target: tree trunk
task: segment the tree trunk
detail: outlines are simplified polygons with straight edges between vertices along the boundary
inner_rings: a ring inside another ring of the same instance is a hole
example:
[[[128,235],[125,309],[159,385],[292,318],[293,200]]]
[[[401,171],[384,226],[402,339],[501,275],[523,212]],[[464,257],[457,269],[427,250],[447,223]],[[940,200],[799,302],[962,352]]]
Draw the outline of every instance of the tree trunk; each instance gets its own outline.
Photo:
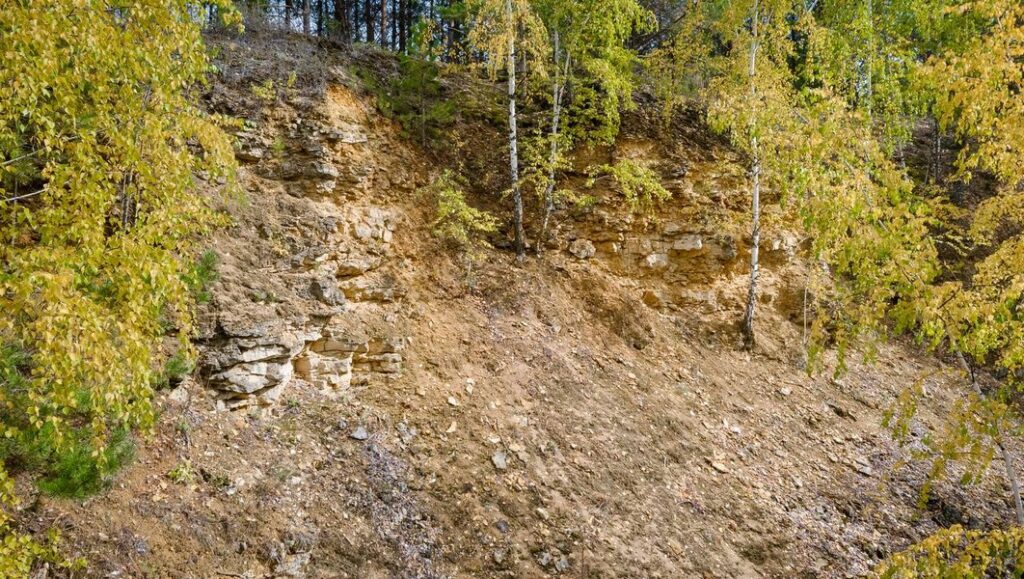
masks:
[[[387,33],[388,29],[387,22],[387,10],[388,0],[380,0],[380,33],[379,38],[381,47],[387,48],[387,41],[388,38]]]
[[[374,43],[374,34],[375,20],[373,12],[372,0],[365,0],[364,7],[364,14],[366,29],[366,43]]]
[[[345,0],[334,0],[334,18],[336,22],[337,30],[337,34],[344,43],[348,43],[350,39],[347,7]]]
[[[755,346],[754,320],[757,296],[757,286],[759,270],[760,216],[760,184],[761,164],[758,141],[752,126],[750,139],[751,151],[752,206],[752,226],[750,282],[746,309],[743,321],[743,329],[744,347],[749,350]],[[758,22],[759,18],[757,1],[755,0],[752,27],[753,38],[750,51],[748,74],[750,90],[750,105],[754,106],[757,96],[755,76],[756,70],[756,53],[758,49]]]
[[[515,21],[512,5],[512,0],[506,0],[506,15],[511,31],[508,42],[508,60],[507,64],[508,82],[510,174],[512,185],[514,233],[514,243],[517,262],[522,263],[525,259],[525,244],[523,226],[523,206],[519,182],[517,128],[516,101],[516,69],[515,46],[516,42]]]
[[[360,6],[360,0],[352,0],[352,9],[350,21],[352,43],[360,42],[360,23],[361,23],[359,10]]]
[[[1012,456],[1004,444],[1002,428],[997,424],[997,428],[995,441],[1005,468],[1006,475],[1011,487],[1011,491],[1016,513],[1017,522],[1018,526],[1024,526],[1024,503],[1022,503],[1019,480],[1014,469],[1014,462]],[[962,352],[957,349],[956,353],[959,363],[966,374],[972,388],[981,399],[985,397],[977,381],[975,373]]]
[[[454,24],[452,20],[442,19],[442,26],[444,42],[445,47],[444,52],[450,59],[453,54]]]
[[[407,41],[409,33],[409,27],[408,0],[399,0],[399,25],[398,48],[399,53],[404,54],[406,53],[407,45]]]
[[[548,179],[544,196],[545,207],[541,230],[537,243],[537,255],[541,254],[548,238],[547,234],[550,217],[554,209],[554,198],[556,166],[558,155],[558,141],[560,125],[561,105],[565,86],[568,76],[571,55],[567,52],[565,57],[564,74],[560,77],[559,71],[560,51],[560,40],[559,33],[556,29],[553,33],[553,40],[555,71],[553,86],[553,106]]]
[[[760,213],[760,176],[761,166],[757,151],[757,140],[755,136],[751,139],[754,152],[752,162],[751,172],[752,176],[752,226],[750,278],[746,309],[743,322],[744,347],[751,350],[755,345],[754,321],[757,296],[757,286],[759,274]]]
[[[466,62],[464,55],[464,51],[458,50],[460,43],[464,37],[463,28],[462,30],[463,23],[461,19],[453,17],[451,27],[452,27],[451,44],[450,52],[454,61],[460,63]]]
[[[291,20],[293,12],[293,0],[285,0],[284,7],[284,28],[289,31],[291,30]]]
[[[397,0],[390,0],[391,17],[390,22],[390,40],[389,44],[391,49],[395,50],[398,45],[398,24],[400,19],[398,11]]]
[[[303,32],[305,35],[309,35],[311,31],[311,13],[310,0],[303,0]]]
[[[873,109],[873,99],[874,93],[873,88],[873,68],[872,68],[874,53],[874,31],[873,8],[873,0],[868,0],[866,4],[867,6],[869,34],[868,35],[868,54],[865,59],[866,79],[867,110],[870,123],[872,121]]]

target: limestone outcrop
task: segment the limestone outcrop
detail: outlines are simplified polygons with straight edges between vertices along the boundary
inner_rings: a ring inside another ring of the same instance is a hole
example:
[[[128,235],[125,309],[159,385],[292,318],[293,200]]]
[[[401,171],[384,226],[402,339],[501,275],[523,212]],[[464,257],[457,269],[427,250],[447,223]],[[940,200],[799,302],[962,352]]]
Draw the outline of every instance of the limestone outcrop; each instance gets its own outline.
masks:
[[[406,340],[399,329],[386,324],[407,293],[394,264],[393,250],[402,215],[396,211],[366,202],[363,195],[368,188],[391,187],[395,181],[412,188],[423,180],[400,144],[391,142],[393,131],[364,110],[362,101],[335,87],[319,107],[301,103],[264,109],[265,118],[247,121],[238,134],[237,157],[242,165],[240,178],[253,204],[231,229],[222,233],[217,244],[222,279],[213,287],[213,302],[200,312],[200,374],[225,408],[275,403],[294,380],[303,380],[330,393],[340,393],[354,386],[363,387],[402,373]],[[222,102],[220,108],[233,109],[231,102]],[[228,93],[218,93],[218,98],[231,99]]]

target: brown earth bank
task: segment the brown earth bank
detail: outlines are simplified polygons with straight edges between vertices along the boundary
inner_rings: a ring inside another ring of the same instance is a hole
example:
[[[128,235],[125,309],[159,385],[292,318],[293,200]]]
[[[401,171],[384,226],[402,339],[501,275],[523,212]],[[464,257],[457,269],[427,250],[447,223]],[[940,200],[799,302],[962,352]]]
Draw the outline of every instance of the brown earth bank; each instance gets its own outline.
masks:
[[[865,575],[883,557],[950,523],[978,526],[1009,522],[1013,512],[998,472],[974,488],[941,482],[923,507],[917,503],[928,465],[911,460],[882,427],[883,414],[901,389],[922,380],[930,393],[920,420],[931,421],[954,401],[956,371],[902,343],[883,347],[873,364],[856,363],[838,379],[802,370],[804,268],[796,235],[768,227],[758,349],[750,354],[740,351],[737,328],[746,281],[743,174],[733,154],[689,114],[664,127],[644,108],[630,115],[617,145],[582,154],[579,161],[630,158],[656,169],[673,196],[652,219],[629,216],[616,192],[598,185],[591,208],[560,211],[552,247],[518,268],[508,251],[490,249],[470,265],[431,236],[432,207],[419,191],[448,166],[461,166],[476,187],[470,201],[499,211],[503,154],[501,130],[468,112],[457,120],[452,144],[423,149],[377,111],[359,76],[388,74],[395,62],[367,48],[345,51],[282,35],[216,39],[219,73],[206,101],[211,110],[247,119],[238,135],[244,197],[220,201],[235,221],[208,242],[219,257],[220,278],[201,316],[199,371],[174,390],[160,393],[161,419],[153,436],[139,440],[139,455],[106,492],[81,502],[37,496],[20,516],[28,526],[61,528],[68,550],[89,559],[88,577],[843,577]],[[443,80],[448,94],[466,106],[490,100],[485,83],[452,76]],[[250,88],[274,79],[278,97],[262,101]]]

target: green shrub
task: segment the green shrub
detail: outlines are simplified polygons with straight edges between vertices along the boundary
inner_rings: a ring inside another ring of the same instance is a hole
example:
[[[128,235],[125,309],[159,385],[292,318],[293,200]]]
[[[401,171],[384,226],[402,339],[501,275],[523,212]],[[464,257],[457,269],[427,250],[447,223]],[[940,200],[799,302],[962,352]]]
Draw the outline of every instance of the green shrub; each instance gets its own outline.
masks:
[[[134,458],[135,452],[134,444],[127,431],[123,430],[115,434],[105,446],[98,448],[86,441],[79,441],[67,448],[54,453],[50,459],[51,464],[38,484],[41,490],[51,495],[72,498],[84,498],[106,489],[113,480],[113,475]]]
[[[218,260],[217,254],[211,250],[205,250],[198,259],[189,269],[185,276],[185,281],[196,303],[207,303],[213,298],[209,288],[220,278],[217,270]]]
[[[879,577],[886,579],[927,579],[999,577],[1024,577],[1024,528],[1016,527],[1005,530],[979,531],[967,530],[957,525],[935,533],[908,549],[892,556],[881,564],[876,572]]]
[[[480,247],[487,246],[486,235],[497,231],[498,220],[491,214],[468,205],[459,179],[450,171],[446,170],[433,184],[425,189],[425,193],[433,198],[436,205],[436,216],[432,224],[432,233],[441,240],[463,251],[471,251]]]
[[[252,93],[263,102],[268,103],[275,101],[277,97],[277,90],[274,82],[272,79],[268,79],[262,84],[253,83],[250,88]]]
[[[665,201],[671,198],[671,193],[662,186],[656,172],[630,159],[623,159],[612,165],[600,165],[590,169],[590,179],[588,185],[592,186],[600,179],[607,177],[611,178],[615,183],[619,192],[623,195],[630,210],[635,213],[648,213],[652,212],[656,203]]]
[[[186,460],[177,465],[170,471],[168,472],[168,476],[175,484],[190,484],[196,480],[196,473],[190,461]]]
[[[180,349],[167,359],[157,385],[160,388],[174,387],[193,371],[194,367],[194,363],[187,351]]]

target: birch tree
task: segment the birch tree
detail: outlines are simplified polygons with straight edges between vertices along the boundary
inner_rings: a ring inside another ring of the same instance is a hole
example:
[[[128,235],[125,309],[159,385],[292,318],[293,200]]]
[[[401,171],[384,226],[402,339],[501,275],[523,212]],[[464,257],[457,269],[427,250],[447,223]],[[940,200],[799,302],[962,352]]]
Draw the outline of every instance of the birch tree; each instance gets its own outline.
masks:
[[[966,469],[961,482],[978,482],[994,460],[1002,463],[1018,525],[1024,525],[1019,478],[1008,438],[1021,431],[1021,413],[1013,400],[1024,373],[1024,274],[1024,243],[1020,234],[1024,213],[1020,188],[1024,180],[1024,108],[1018,92],[1024,78],[1024,6],[1012,0],[914,2],[903,0],[892,3],[835,2],[820,13],[821,19],[809,32],[807,82],[834,87],[868,122],[889,150],[899,156],[899,147],[910,138],[909,128],[923,117],[934,120],[936,143],[945,133],[959,152],[952,172],[940,183],[937,171],[911,184],[929,197],[900,194],[918,208],[905,211],[906,219],[919,219],[922,213],[930,214],[926,229],[892,247],[900,256],[915,250],[922,257],[902,260],[898,278],[883,279],[862,267],[846,270],[850,282],[860,287],[859,300],[877,314],[852,321],[848,327],[883,332],[888,328],[915,333],[928,347],[951,356],[964,373],[962,400],[951,408],[944,423],[927,437],[919,457],[932,461],[931,475],[922,492],[923,501],[936,480],[947,476],[954,461]],[[979,170],[996,178],[996,191],[968,213],[943,199],[957,182],[968,182]],[[898,439],[906,441],[924,389],[915,384],[902,393],[886,419]],[[939,261],[934,244],[942,243],[962,249]],[[867,247],[850,253],[861,259]],[[883,287],[894,291],[872,296]]]
[[[506,82],[508,105],[508,139],[510,190],[513,207],[514,244],[517,261],[521,263],[525,258],[526,246],[520,176],[517,101],[517,58],[531,62],[535,72],[543,74],[547,43],[544,25],[528,0],[470,0],[468,7],[473,17],[473,26],[468,36],[469,44],[486,56],[485,66],[492,78],[497,78],[499,72],[503,69],[507,77]]]
[[[705,105],[709,124],[715,130],[728,135],[732,143],[746,158],[751,199],[749,287],[742,323],[744,346],[751,349],[755,343],[755,323],[760,267],[759,251],[761,234],[762,194],[766,186],[774,187],[781,194],[787,187],[787,151],[795,145],[797,132],[794,128],[796,95],[793,90],[793,77],[786,62],[793,50],[788,19],[800,9],[787,0],[749,0],[737,1],[714,0],[698,3],[691,8],[674,43],[656,57],[655,70],[671,71],[675,65],[692,66],[705,76],[700,81],[698,97]],[[684,89],[677,84],[666,89],[678,95]],[[671,76],[678,84],[688,77],[677,73]]]
[[[1024,380],[1024,200],[1024,105],[1019,92],[1024,80],[1024,5],[1014,0],[953,1],[943,4],[944,11],[957,19],[959,33],[946,36],[919,69],[920,87],[931,100],[930,106],[941,130],[948,130],[960,147],[952,180],[969,181],[980,171],[996,177],[996,193],[982,200],[972,212],[953,214],[966,228],[950,221],[943,226],[962,231],[968,250],[983,257],[971,264],[969,275],[943,276],[928,300],[919,305],[922,311],[921,335],[933,348],[949,350],[965,370],[967,391],[966,402],[952,410],[942,431],[929,439],[934,462],[933,479],[946,475],[947,462],[958,461],[967,466],[969,481],[977,480],[997,456],[1004,464],[1018,523],[1024,527],[1024,516],[1015,461],[1006,444],[1008,436],[1019,432],[1024,420],[1015,397]],[[911,390],[901,401],[892,423],[899,429],[915,414],[920,391]],[[983,383],[977,377],[986,366],[996,377]]]
[[[238,22],[238,15],[228,1],[147,0],[111,5],[103,0],[6,2],[0,14],[0,164],[0,372],[0,431],[6,441],[0,459],[0,569],[19,575],[45,553],[12,529],[9,512],[16,499],[6,468],[29,456],[48,465],[71,449],[91,458],[90,472],[108,474],[107,451],[119,433],[152,426],[156,413],[152,403],[160,345],[169,324],[177,329],[183,352],[188,352],[192,313],[188,279],[193,240],[218,222],[205,197],[196,193],[198,174],[214,182],[231,176],[235,156],[228,136],[191,100],[210,68],[197,16],[205,5]]]
[[[813,13],[814,24],[801,29],[806,35],[806,53],[801,72],[804,82],[827,87],[835,94],[845,99],[852,107],[865,113],[870,124],[887,150],[902,156],[902,148],[911,138],[915,123],[928,112],[926,101],[913,84],[914,74],[923,54],[932,49],[930,39],[938,33],[922,13],[925,2],[918,0],[836,0],[829,2],[815,2]]]
[[[541,0],[536,2],[537,11],[551,37],[551,65],[550,122],[547,135],[547,159],[536,163],[538,170],[544,173],[540,183],[543,210],[536,251],[541,252],[548,237],[549,222],[556,205],[557,171],[566,164],[566,157],[576,141],[596,141],[610,143],[618,133],[621,109],[634,107],[633,92],[638,59],[635,52],[626,46],[633,34],[649,31],[655,24],[654,15],[635,0]],[[563,130],[563,117],[568,114],[588,121],[576,123],[573,131]],[[566,93],[571,83],[577,85],[575,102],[566,102]]]

